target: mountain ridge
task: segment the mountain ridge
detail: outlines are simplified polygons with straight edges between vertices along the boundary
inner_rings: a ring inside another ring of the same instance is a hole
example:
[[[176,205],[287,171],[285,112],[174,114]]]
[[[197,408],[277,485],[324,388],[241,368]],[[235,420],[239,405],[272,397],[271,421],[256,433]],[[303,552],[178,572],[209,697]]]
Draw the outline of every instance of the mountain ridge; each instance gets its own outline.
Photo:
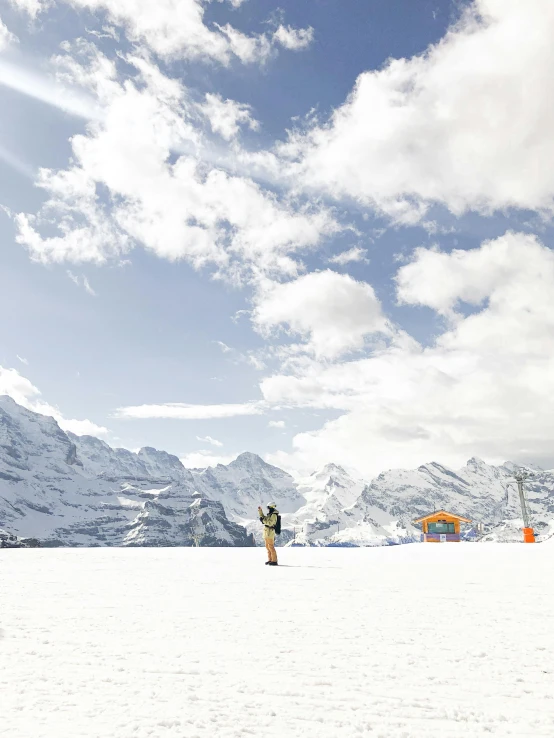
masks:
[[[201,545],[242,545],[251,545],[262,536],[255,508],[274,500],[283,516],[282,544],[295,542],[306,545],[379,545],[419,540],[420,533],[410,521],[435,509],[450,509],[491,528],[519,518],[519,501],[514,490],[508,494],[516,465],[509,461],[497,467],[473,456],[457,471],[433,461],[414,469],[391,469],[383,472],[368,482],[354,477],[333,461],[308,476],[297,479],[251,452],[244,452],[227,465],[188,470],[175,455],[147,446],[136,452],[114,447],[97,438],[64,432],[54,419],[23,408],[8,396],[0,396],[0,528],[16,535],[41,538],[48,545]],[[537,527],[546,529],[554,517],[554,472],[535,468],[528,484],[529,505]]]

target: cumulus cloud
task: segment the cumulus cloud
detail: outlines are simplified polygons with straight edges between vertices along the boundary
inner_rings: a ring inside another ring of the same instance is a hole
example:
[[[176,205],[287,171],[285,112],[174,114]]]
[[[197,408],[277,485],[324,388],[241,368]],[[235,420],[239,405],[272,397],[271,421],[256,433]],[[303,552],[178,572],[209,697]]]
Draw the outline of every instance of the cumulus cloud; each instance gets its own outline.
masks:
[[[72,138],[73,164],[64,171],[41,170],[38,183],[49,195],[38,217],[23,213],[16,217],[18,243],[27,247],[33,259],[44,262],[90,262],[99,264],[120,258],[137,243],[168,260],[187,259],[196,269],[209,264],[220,273],[237,280],[244,271],[295,274],[298,268],[294,253],[317,245],[324,236],[336,232],[338,225],[328,211],[321,207],[299,206],[268,192],[247,177],[234,176],[206,165],[191,152],[171,161],[172,151],[196,148],[199,134],[191,121],[193,107],[180,83],[163,75],[155,64],[140,56],[126,59],[137,69],[136,77],[116,81],[114,69],[97,51],[81,45],[82,63],[70,57],[58,65],[101,97],[104,107],[103,119],[90,122],[87,133]],[[56,219],[59,233],[52,236],[51,220]],[[104,187],[110,198],[99,198],[98,187]],[[43,225],[49,234],[42,236]]]
[[[271,41],[265,34],[253,35],[248,35],[228,24],[224,26],[215,25],[228,44],[229,52],[233,54],[244,63],[264,62],[268,60],[273,50]]]
[[[372,474],[385,466],[411,465],[436,458],[455,465],[474,453],[495,460],[548,458],[553,431],[552,252],[535,237],[512,232],[469,251],[418,248],[399,268],[395,282],[399,304],[430,309],[442,318],[440,332],[430,346],[422,346],[387,319],[371,285],[329,270],[303,274],[302,255],[340,229],[331,211],[318,203],[317,193],[350,199],[386,213],[398,223],[421,223],[431,235],[441,234],[427,210],[437,202],[459,215],[469,209],[485,214],[499,208],[529,208],[545,216],[553,213],[554,108],[550,102],[554,88],[554,7],[549,0],[476,0],[440,42],[418,57],[390,61],[382,69],[361,74],[348,100],[323,124],[313,121],[272,151],[245,152],[236,140],[241,126],[256,130],[251,108],[210,92],[199,105],[184,85],[161,71],[154,56],[250,63],[265,61],[278,45],[294,50],[310,44],[313,30],[281,26],[272,34],[248,35],[230,25],[207,27],[201,0],[149,2],[142,0],[71,0],[72,7],[102,12],[140,46],[133,55],[110,60],[86,43],[65,44],[55,63],[59,80],[83,93],[69,97],[0,65],[0,81],[89,120],[86,130],[71,139],[72,159],[66,170],[41,170],[37,183],[47,195],[44,206],[38,214],[21,213],[16,217],[17,239],[37,262],[102,263],[121,260],[137,244],[164,259],[185,260],[196,268],[208,266],[215,276],[254,285],[252,324],[262,336],[285,335],[292,342],[267,356],[288,358],[278,372],[262,380],[263,402],[212,405],[164,404],[119,408],[119,417],[203,419],[262,414],[267,408],[286,406],[338,411],[342,415],[316,431],[295,436],[293,452],[273,458],[276,463],[311,469],[332,459]],[[233,166],[222,164],[203,132],[207,124],[227,142]],[[365,250],[356,246],[328,260],[340,266],[367,260]],[[42,5],[38,0],[11,0],[36,17]],[[263,370],[265,363],[250,351],[243,359]],[[344,360],[350,352],[363,350],[362,358]],[[197,459],[215,458],[206,450],[195,453]]]
[[[306,349],[319,358],[335,358],[349,351],[364,348],[366,335],[380,333],[388,334],[389,328],[372,287],[366,283],[357,281],[348,275],[339,274],[329,269],[304,275],[293,281],[282,283],[265,283],[258,293],[252,317],[255,328],[264,335],[270,335],[272,330],[283,327],[290,333],[299,335],[306,343]]]
[[[268,426],[268,427],[273,428],[278,428],[280,429],[285,428],[285,421],[281,420],[277,421],[269,421]]]
[[[477,307],[489,298],[489,309],[502,302],[502,308],[523,289],[534,289],[546,279],[546,285],[552,271],[551,267],[543,274],[545,265],[554,264],[554,252],[546,250],[535,235],[508,232],[504,237],[483,243],[480,249],[466,250],[455,250],[449,253],[434,249],[418,248],[414,253],[411,262],[400,269],[396,277],[398,297],[402,303],[427,306],[444,315],[451,315],[460,302]]]
[[[383,68],[360,75],[350,96],[326,124],[293,136],[281,150],[297,161],[297,173],[305,185],[322,189],[338,198],[349,197],[382,210],[398,222],[411,223],[421,220],[431,203],[441,203],[457,215],[471,209],[484,213],[507,208],[533,209],[551,215],[554,210],[554,140],[551,134],[554,124],[554,48],[551,42],[554,26],[554,4],[549,0],[474,0],[458,23],[439,42],[417,57],[392,60]]]
[[[236,137],[240,130],[240,126],[244,125],[254,131],[259,130],[259,122],[252,117],[252,108],[248,105],[242,104],[230,99],[224,99],[219,94],[207,93],[205,97],[205,101],[203,105],[199,106],[204,115],[208,118],[212,131],[222,136],[225,140],[229,141]]]
[[[332,458],[370,475],[387,468],[417,465],[434,459],[456,466],[474,454],[495,462],[509,460],[553,464],[552,439],[554,435],[554,313],[551,308],[554,283],[554,252],[529,235],[509,233],[476,249],[448,254],[424,249],[417,251],[411,263],[400,268],[397,288],[404,303],[429,306],[441,314],[451,314],[443,332],[426,348],[402,333],[396,333],[390,344],[357,361],[328,364],[313,361],[286,374],[276,374],[261,381],[264,398],[271,405],[333,409],[342,414],[316,431],[295,436],[292,452],[273,455],[272,462],[304,469],[314,468]],[[471,311],[451,313],[461,301],[472,305]],[[430,286],[438,282],[437,298]]]
[[[67,418],[55,407],[42,400],[40,390],[14,368],[10,369],[0,366],[0,395],[8,395],[20,405],[34,412],[53,417],[58,423],[62,429],[80,435],[91,435],[99,437],[106,437],[109,433],[108,429],[98,425],[87,419],[80,420]]]
[[[273,39],[288,50],[299,50],[307,48],[312,42],[314,37],[314,29],[310,27],[302,29],[296,29],[289,26],[285,26],[281,24],[273,34]]]
[[[252,403],[199,405],[180,403],[150,404],[122,407],[116,411],[116,417],[131,419],[142,419],[163,418],[189,420],[220,419],[241,416],[258,415],[264,413],[264,404],[257,402]]]

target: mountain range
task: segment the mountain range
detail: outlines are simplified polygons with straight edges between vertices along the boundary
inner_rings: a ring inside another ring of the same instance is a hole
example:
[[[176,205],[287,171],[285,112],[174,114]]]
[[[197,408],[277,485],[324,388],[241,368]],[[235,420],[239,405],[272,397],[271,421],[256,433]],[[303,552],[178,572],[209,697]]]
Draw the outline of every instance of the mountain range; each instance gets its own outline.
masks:
[[[232,463],[199,470],[186,469],[176,456],[147,446],[137,453],[110,446],[98,438],[65,433],[54,419],[25,409],[8,396],[0,396],[0,530],[17,538],[11,540],[34,539],[43,546],[251,546],[261,542],[261,527],[256,517],[256,506],[275,500],[284,520],[280,545],[386,545],[420,540],[420,531],[411,524],[412,519],[443,507],[485,525],[485,538],[507,540],[518,535],[519,502],[513,484],[514,463],[493,466],[473,457],[457,472],[434,462],[412,470],[390,470],[366,483],[332,462],[309,476],[297,479],[252,453],[242,453]],[[554,518],[554,472],[535,469],[527,486],[530,507],[536,529],[546,531]]]

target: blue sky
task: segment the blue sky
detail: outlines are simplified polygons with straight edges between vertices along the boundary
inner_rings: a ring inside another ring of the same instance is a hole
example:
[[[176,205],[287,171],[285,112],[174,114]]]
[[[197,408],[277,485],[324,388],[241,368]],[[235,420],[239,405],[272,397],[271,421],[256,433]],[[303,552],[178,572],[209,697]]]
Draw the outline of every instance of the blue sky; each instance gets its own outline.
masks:
[[[177,14],[169,0],[13,0],[0,6],[0,237],[0,303],[3,317],[0,350],[0,389],[31,408],[54,414],[67,429],[98,434],[113,445],[162,447],[195,466],[229,459],[247,449],[291,470],[307,471],[333,460],[368,476],[388,467],[413,466],[433,459],[457,466],[470,456],[553,465],[551,288],[554,274],[551,224],[554,188],[549,95],[554,64],[549,42],[554,16],[547,0],[455,2],[444,0],[317,0],[307,3],[248,0],[183,0]]]

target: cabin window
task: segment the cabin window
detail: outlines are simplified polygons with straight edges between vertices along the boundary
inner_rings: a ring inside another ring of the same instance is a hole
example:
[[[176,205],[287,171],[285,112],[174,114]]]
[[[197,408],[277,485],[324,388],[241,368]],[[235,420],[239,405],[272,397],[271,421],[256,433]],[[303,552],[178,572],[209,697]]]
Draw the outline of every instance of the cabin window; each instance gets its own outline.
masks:
[[[442,522],[428,523],[428,533],[444,534],[449,533],[455,533],[455,523]]]

